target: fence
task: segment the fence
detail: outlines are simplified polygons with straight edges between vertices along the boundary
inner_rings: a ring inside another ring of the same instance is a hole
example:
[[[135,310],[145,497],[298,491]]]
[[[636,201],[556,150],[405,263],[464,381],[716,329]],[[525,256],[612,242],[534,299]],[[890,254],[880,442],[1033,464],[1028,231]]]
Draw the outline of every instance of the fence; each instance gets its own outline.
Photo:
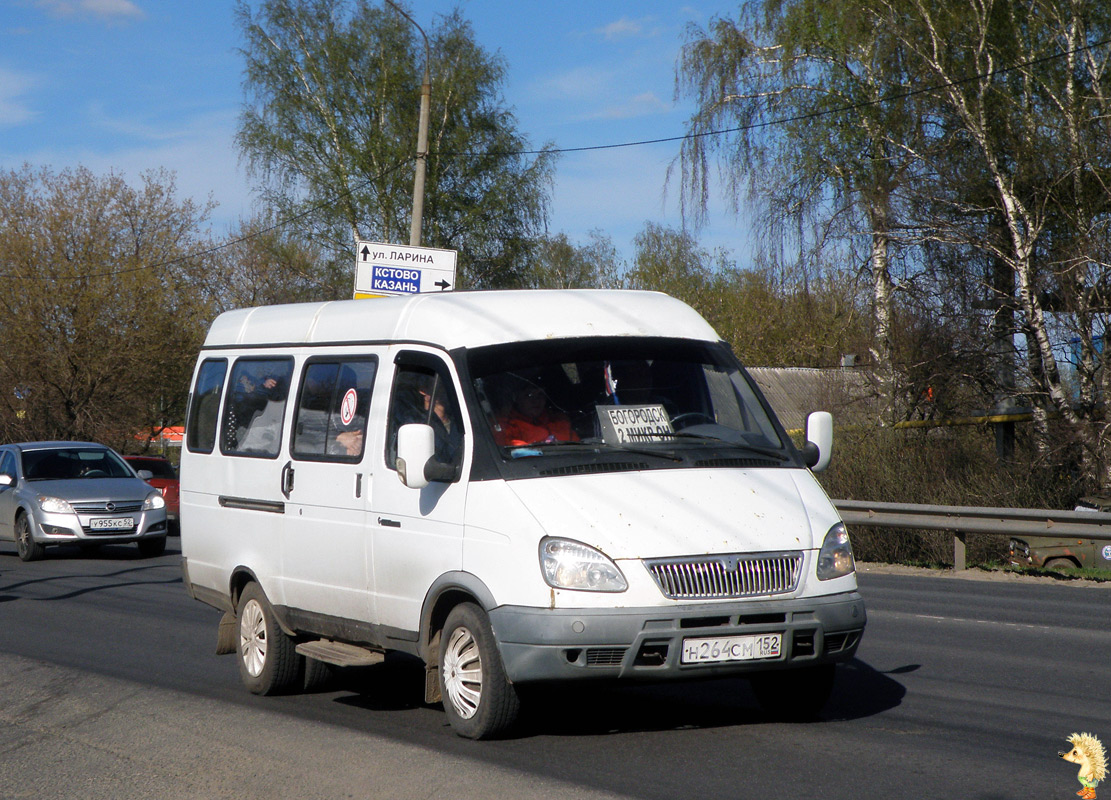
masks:
[[[954,570],[963,570],[966,566],[966,535],[970,533],[992,534],[1015,537],[1034,536],[1073,537],[1080,539],[1111,541],[1111,513],[1031,509],[942,506],[843,500],[832,500],[846,524],[874,527],[946,531],[954,532]]]

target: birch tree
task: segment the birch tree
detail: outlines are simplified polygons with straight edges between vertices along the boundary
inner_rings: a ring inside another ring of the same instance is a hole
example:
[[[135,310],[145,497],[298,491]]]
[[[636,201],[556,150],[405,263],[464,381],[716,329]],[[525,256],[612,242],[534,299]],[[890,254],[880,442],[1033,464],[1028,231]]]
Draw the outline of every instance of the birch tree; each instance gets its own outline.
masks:
[[[940,5],[914,0],[896,30],[909,55],[936,87],[938,127],[963,145],[965,155],[985,177],[985,197],[959,190],[945,164],[934,165],[938,181],[948,183],[954,211],[983,216],[989,222],[971,235],[933,218],[934,235],[948,243],[970,243],[1004,265],[1014,275],[1014,306],[1025,341],[1024,353],[1038,454],[1047,462],[1051,454],[1050,414],[1058,415],[1079,450],[1082,470],[1089,484],[1111,486],[1111,442],[1106,434],[1106,393],[1098,391],[1097,337],[1105,330],[1109,269],[1106,243],[1111,214],[1108,66],[1111,17],[1105,5],[1077,0],[980,0]],[[1062,370],[1060,345],[1074,337],[1077,351],[1076,392],[1071,389]]]
[[[872,300],[873,333],[871,351],[889,421],[895,420],[896,375],[893,338],[895,282],[892,276],[892,255],[902,225],[899,191],[918,162],[918,117],[909,99],[886,103],[885,97],[902,91],[909,81],[899,41],[887,34],[873,6],[851,0],[769,0],[744,3],[737,19],[715,18],[708,31],[692,28],[678,68],[678,86],[698,104],[680,154],[682,192],[686,209],[697,219],[706,209],[717,176],[736,211],[744,194],[752,202],[771,257],[786,238],[794,237],[800,268],[824,262],[833,248],[866,264]],[[720,171],[713,171],[711,157],[720,155]]]

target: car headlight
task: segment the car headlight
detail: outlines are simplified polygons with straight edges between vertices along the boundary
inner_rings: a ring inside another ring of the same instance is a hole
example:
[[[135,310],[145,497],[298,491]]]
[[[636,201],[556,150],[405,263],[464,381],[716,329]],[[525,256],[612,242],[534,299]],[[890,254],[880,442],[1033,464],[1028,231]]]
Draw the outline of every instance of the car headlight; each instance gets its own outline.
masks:
[[[147,496],[143,504],[143,510],[145,511],[165,508],[166,503],[160,491],[154,491]]]
[[[43,512],[47,513],[70,514],[75,514],[74,510],[70,504],[65,500],[60,498],[49,496],[38,496],[37,501]]]
[[[613,561],[596,549],[572,540],[547,538],[543,540],[540,547],[540,564],[545,581],[554,588],[604,592],[620,592],[627,590],[627,582],[620,570]]]
[[[837,523],[827,533],[818,556],[816,573],[819,580],[829,580],[847,575],[855,571],[855,563],[848,534],[843,523]]]

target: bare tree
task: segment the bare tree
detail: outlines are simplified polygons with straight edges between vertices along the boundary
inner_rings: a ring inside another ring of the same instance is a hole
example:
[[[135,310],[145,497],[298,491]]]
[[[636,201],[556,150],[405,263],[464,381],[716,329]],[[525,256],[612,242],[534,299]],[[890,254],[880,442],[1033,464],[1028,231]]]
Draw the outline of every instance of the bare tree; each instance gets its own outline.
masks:
[[[0,331],[0,436],[11,439],[94,439],[125,449],[135,448],[139,436],[178,418],[187,396],[189,375],[211,311],[205,288],[208,282],[206,261],[183,257],[209,246],[197,232],[210,209],[176,199],[173,176],[159,171],[144,174],[138,187],[129,186],[120,176],[97,177],[85,168],[57,172],[25,168],[0,173]]]

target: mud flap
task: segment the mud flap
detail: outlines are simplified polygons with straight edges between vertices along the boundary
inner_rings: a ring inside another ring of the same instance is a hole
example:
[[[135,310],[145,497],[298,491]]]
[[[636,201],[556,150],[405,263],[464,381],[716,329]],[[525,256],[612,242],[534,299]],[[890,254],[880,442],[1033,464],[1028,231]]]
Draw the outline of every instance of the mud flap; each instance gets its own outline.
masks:
[[[237,619],[234,613],[229,611],[224,613],[219,623],[216,650],[216,655],[235,653],[237,647],[236,638],[238,634],[238,630]]]
[[[426,670],[425,675],[425,696],[424,703],[429,704],[434,704],[442,702],[439,668],[439,658],[441,631],[437,630],[431,637],[425,651],[424,658]]]
[[[442,702],[442,697],[439,676],[439,667],[435,664],[426,665],[425,682],[425,692],[424,702],[427,704],[435,704]]]

